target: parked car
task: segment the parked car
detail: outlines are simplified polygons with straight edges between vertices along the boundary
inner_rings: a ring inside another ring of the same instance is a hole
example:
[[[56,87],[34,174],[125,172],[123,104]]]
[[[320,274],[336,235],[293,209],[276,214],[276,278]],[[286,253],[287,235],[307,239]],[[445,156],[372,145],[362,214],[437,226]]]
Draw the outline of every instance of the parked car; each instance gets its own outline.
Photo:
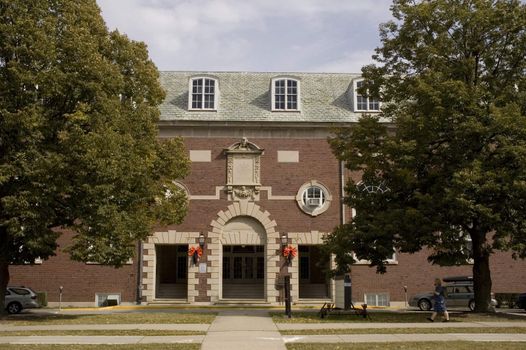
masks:
[[[22,309],[29,308],[37,308],[42,307],[37,299],[37,294],[30,288],[25,287],[21,286],[7,286],[5,293],[5,307],[8,313],[13,314],[20,313]]]
[[[516,306],[519,308],[526,310],[526,293],[522,293],[517,297]]]
[[[447,277],[443,279],[444,285],[443,285],[446,289],[446,305],[449,307],[467,307],[471,310],[475,309],[474,293],[473,286],[473,280],[471,276],[456,276],[454,277]],[[433,292],[427,292],[418,294],[412,297],[409,302],[409,306],[418,307],[424,311],[432,310]],[[491,305],[496,306],[497,302],[494,298],[492,293]]]

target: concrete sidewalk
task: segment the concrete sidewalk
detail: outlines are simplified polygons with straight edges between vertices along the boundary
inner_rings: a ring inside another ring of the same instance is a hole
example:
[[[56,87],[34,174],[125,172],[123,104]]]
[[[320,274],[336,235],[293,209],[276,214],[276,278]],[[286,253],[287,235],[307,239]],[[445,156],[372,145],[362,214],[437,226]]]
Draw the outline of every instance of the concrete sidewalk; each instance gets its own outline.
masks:
[[[491,342],[526,342],[526,334],[468,334],[449,333],[445,334],[368,334],[346,335],[330,335],[283,336],[285,343],[359,343],[406,342],[453,341]]]
[[[190,331],[197,331],[206,332],[210,328],[211,324],[81,324],[59,325],[44,325],[24,326],[6,325],[0,324],[0,337],[2,332],[25,331],[60,331],[83,330],[165,330],[169,331],[173,330]]]
[[[203,350],[228,350],[245,349],[286,350],[285,343],[305,343],[402,342],[433,341],[516,342],[526,342],[526,334],[451,333],[441,334],[350,334],[328,335],[292,335],[282,336],[278,330],[352,329],[419,328],[488,328],[526,327],[526,322],[484,322],[388,323],[361,322],[337,323],[282,323],[274,324],[267,310],[225,310],[221,311],[212,324],[107,324],[47,325],[21,326],[0,324],[0,343],[23,344],[133,344],[156,343],[202,343]],[[13,331],[62,330],[127,330],[131,329],[154,330],[190,330],[207,332],[207,335],[185,336],[12,336],[2,337],[2,332]]]
[[[252,350],[262,349],[267,350],[286,350],[283,339],[267,310],[230,310],[220,312],[212,324],[202,344],[202,350],[244,350],[249,348]]]
[[[213,329],[211,324],[80,324],[58,325],[39,325],[27,326],[5,325],[0,323],[0,337],[2,332],[25,331],[50,331],[95,330],[164,330],[199,331],[203,332],[212,331],[218,332],[232,330],[246,331],[251,330],[258,330],[253,318],[248,322],[238,316],[246,317],[254,311],[246,312],[239,311],[233,313],[238,315],[237,316],[225,314],[218,316],[224,318],[216,322]],[[259,327],[263,331],[337,329],[370,329],[417,328],[421,329],[444,328],[526,328],[526,322],[453,322],[445,323],[441,322],[429,323],[376,323],[372,322],[358,323],[352,322],[346,323],[342,322],[324,323],[276,323],[273,327],[267,323]],[[258,316],[255,320],[261,323],[265,312],[261,311],[262,316]]]
[[[410,329],[413,328],[425,329],[440,328],[504,328],[517,327],[526,328],[526,322],[446,322],[412,323],[380,323],[368,322],[360,323],[350,322],[346,323],[342,322],[310,323],[276,323],[278,330],[306,330],[329,329],[381,329],[404,328]]]
[[[0,344],[82,344],[133,344],[156,343],[202,343],[205,336],[200,335],[198,336],[16,336],[0,337]]]

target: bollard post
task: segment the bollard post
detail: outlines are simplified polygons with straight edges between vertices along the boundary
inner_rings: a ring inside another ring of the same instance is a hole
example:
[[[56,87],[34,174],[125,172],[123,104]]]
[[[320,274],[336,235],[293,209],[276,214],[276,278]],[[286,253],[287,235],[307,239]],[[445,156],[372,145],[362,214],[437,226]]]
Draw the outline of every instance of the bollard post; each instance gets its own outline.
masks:
[[[284,276],[284,281],[285,301],[285,314],[289,317],[287,318],[291,318],[291,302],[290,283],[290,276]]]
[[[344,279],[344,308],[345,310],[349,310],[353,307],[352,298],[352,283],[350,274],[345,274]]]
[[[59,313],[61,310],[62,295],[63,293],[63,286],[60,286],[59,289]]]

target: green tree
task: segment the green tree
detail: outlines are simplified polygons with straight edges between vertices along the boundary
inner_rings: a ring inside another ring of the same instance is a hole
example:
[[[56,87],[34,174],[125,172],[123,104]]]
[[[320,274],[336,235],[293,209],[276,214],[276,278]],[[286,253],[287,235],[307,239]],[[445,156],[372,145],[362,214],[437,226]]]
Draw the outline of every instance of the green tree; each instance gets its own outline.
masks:
[[[0,0],[0,290],[4,290],[9,280],[9,264],[32,263],[36,257],[45,259],[53,255],[57,247],[56,241],[62,229],[70,229],[75,233],[73,243],[68,249],[72,258],[81,261],[89,260],[119,267],[133,255],[136,242],[146,238],[154,224],[180,223],[186,212],[186,196],[172,181],[186,176],[189,166],[181,139],[157,141],[157,123],[160,113],[158,107],[164,97],[156,67],[150,60],[144,43],[132,41],[119,32],[108,32],[95,0]],[[4,299],[0,297],[0,310],[4,310]]]
[[[396,249],[402,252],[414,253],[425,247],[431,248],[430,262],[442,265],[464,264],[472,258],[476,308],[480,312],[488,310],[492,285],[489,264],[490,255],[496,251],[511,251],[514,257],[526,258],[526,113],[526,5],[517,0],[447,0],[425,1],[395,0],[392,6],[394,20],[380,26],[381,45],[373,57],[377,64],[362,68],[365,83],[361,92],[385,101],[380,116],[363,116],[356,127],[338,131],[330,141],[335,154],[349,169],[363,173],[363,184],[348,183],[346,190],[346,203],[356,209],[357,214],[353,221],[337,228],[327,239],[327,248],[336,253],[340,268],[346,270],[352,262],[351,250],[361,259],[369,259],[379,272],[385,272],[384,260]]]

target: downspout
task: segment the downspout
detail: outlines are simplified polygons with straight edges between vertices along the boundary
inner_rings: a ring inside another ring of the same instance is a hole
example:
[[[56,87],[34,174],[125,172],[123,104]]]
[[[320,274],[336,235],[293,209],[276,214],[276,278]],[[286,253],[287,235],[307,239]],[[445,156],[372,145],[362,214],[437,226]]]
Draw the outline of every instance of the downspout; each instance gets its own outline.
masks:
[[[142,276],[143,254],[143,244],[142,240],[138,241],[137,263],[137,281],[136,300],[136,304],[139,305],[142,303]]]
[[[345,169],[344,165],[344,161],[340,161],[340,201],[341,205],[340,209],[341,223],[342,225],[346,223],[345,214],[344,192],[345,190],[345,175],[344,171]]]
[[[339,194],[340,202],[340,219],[342,225],[346,223],[345,212],[344,194],[345,188],[345,172],[344,161],[340,161],[339,171],[340,191],[340,196]],[[332,281],[332,286],[331,290],[332,298],[331,296],[332,301],[336,303],[336,295],[337,291],[336,284],[336,280],[333,276]],[[331,264],[331,269],[335,268],[334,256],[335,255],[331,254],[331,259],[330,266]]]

